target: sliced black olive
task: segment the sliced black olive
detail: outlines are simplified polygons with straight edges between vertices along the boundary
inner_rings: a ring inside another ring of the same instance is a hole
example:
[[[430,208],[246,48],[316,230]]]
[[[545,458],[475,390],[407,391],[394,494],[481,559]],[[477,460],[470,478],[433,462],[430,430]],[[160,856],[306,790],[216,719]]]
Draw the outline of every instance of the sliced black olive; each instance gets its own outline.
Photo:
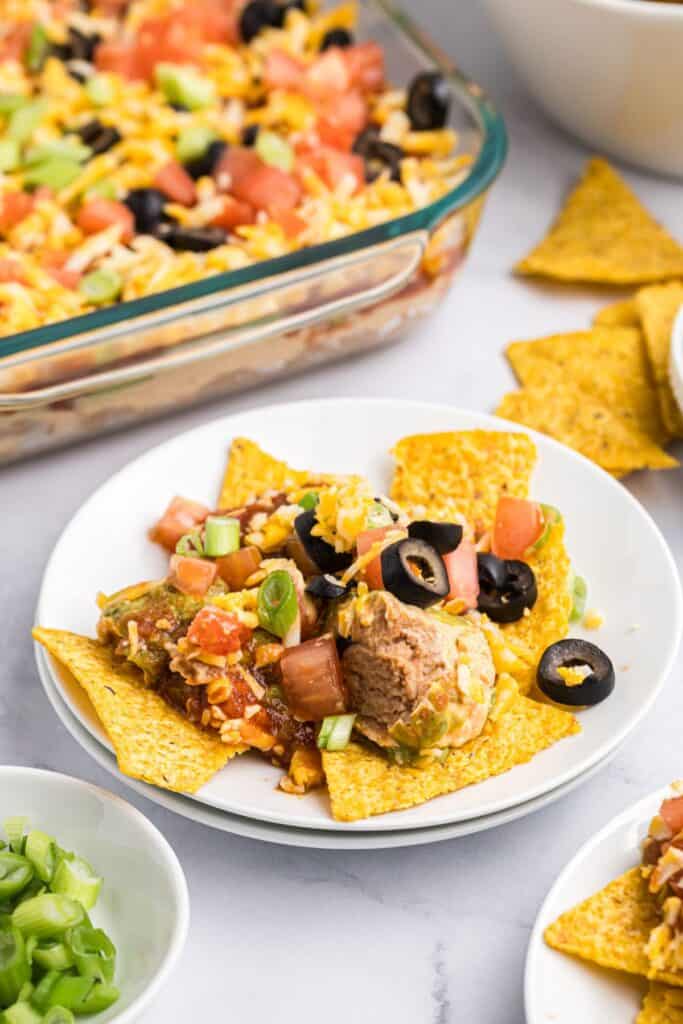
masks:
[[[284,25],[287,13],[290,9],[297,9],[306,12],[306,5],[305,0],[284,0],[284,2],[277,4],[273,24],[276,27],[281,27]]]
[[[609,657],[597,646],[587,641],[579,639],[566,639],[555,643],[546,649],[538,666],[537,675],[538,686],[544,694],[554,701],[569,706],[594,706],[606,699],[613,691],[615,684],[614,667]],[[589,670],[582,682],[570,686],[559,673],[560,668],[584,668]]]
[[[101,37],[97,34],[87,35],[72,27],[68,28],[68,42],[71,58],[91,62],[93,61],[97,45],[101,42]]]
[[[130,191],[124,201],[135,217],[136,231],[141,234],[151,234],[156,232],[160,225],[166,218],[164,211],[165,205],[168,201],[167,197],[159,190],[152,188],[139,188]]]
[[[526,609],[534,606],[538,596],[535,576],[532,569],[525,562],[510,560],[503,561],[491,555],[484,556],[478,555],[478,564],[480,591],[478,601],[478,610],[488,615],[491,620],[500,623],[508,623],[517,621],[523,616]]]
[[[403,150],[399,147],[382,140],[376,127],[371,126],[358,135],[353,145],[353,152],[362,157],[365,162],[365,174],[367,182],[372,182],[384,171],[389,170],[391,180],[401,181],[400,170],[401,162],[404,156]]]
[[[434,522],[425,520],[412,522],[407,529],[410,537],[423,540],[435,547],[439,554],[443,555],[456,550],[462,540],[463,530],[459,524]]]
[[[109,150],[120,141],[122,137],[116,127],[103,125],[99,120],[96,119],[82,126],[78,130],[78,134],[86,145],[92,149],[94,155],[99,155]]]
[[[207,177],[212,175],[217,164],[224,153],[228,149],[228,144],[222,140],[213,140],[202,155],[185,163],[184,166],[192,178],[196,180],[202,177]]]
[[[410,538],[397,541],[382,552],[381,559],[382,578],[385,589],[403,602],[425,608],[436,603],[446,597],[449,591],[449,582],[446,567],[440,554],[433,546],[422,540]]]
[[[342,585],[337,578],[328,574],[313,577],[306,586],[306,592],[316,597],[329,600],[334,600],[343,596],[348,592],[348,588]]]
[[[353,36],[349,31],[343,28],[334,28],[325,33],[321,42],[320,50],[324,51],[332,47],[346,48],[353,44]]]
[[[77,59],[71,59],[66,62],[66,67],[69,74],[72,78],[81,84],[85,83],[94,73],[94,66],[89,62]]]
[[[451,96],[450,88],[444,76],[438,72],[422,72],[414,78],[409,90],[407,101],[407,112],[413,127],[418,130],[429,130],[443,128],[447,122],[450,108]]]
[[[299,514],[294,523],[294,529],[308,556],[318,567],[322,573],[334,574],[338,572],[343,572],[352,563],[352,557],[349,553],[336,552],[334,547],[319,537],[312,535],[312,529],[317,523],[315,508]]]
[[[172,223],[167,225],[160,225],[161,230],[157,230],[156,235],[173,249],[182,251],[205,252],[224,244],[229,236],[223,228],[209,226],[201,227],[185,227]]]
[[[243,146],[250,147],[255,145],[259,132],[259,125],[256,124],[246,125],[242,132],[241,139]]]
[[[246,43],[251,42],[263,29],[277,25],[280,16],[277,4],[269,0],[252,0],[243,8],[239,21],[239,29],[242,40]]]

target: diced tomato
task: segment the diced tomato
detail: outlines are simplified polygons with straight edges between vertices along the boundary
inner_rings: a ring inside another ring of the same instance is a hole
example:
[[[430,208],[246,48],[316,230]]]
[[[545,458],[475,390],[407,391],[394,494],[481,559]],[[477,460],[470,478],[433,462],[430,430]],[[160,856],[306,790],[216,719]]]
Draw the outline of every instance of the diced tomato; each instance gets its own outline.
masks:
[[[347,92],[352,86],[352,72],[344,54],[344,50],[338,47],[331,47],[318,56],[307,69],[306,73],[305,90],[310,96],[326,97]]]
[[[279,88],[288,91],[298,92],[302,89],[306,70],[304,64],[284,51],[277,49],[273,49],[267,54],[263,72],[264,81],[267,87],[271,89]]]
[[[381,527],[361,532],[356,539],[357,556],[365,555],[375,543],[384,539],[390,527]],[[365,567],[361,576],[372,590],[383,590],[383,583],[381,563],[381,556],[378,556]]]
[[[460,599],[465,602],[467,608],[476,608],[479,594],[479,586],[476,549],[474,544],[470,541],[463,539],[455,550],[442,556],[447,570],[450,588],[448,600]]]
[[[291,239],[296,238],[307,226],[305,221],[292,210],[280,210],[274,207],[270,211],[271,218],[281,226],[286,236]]]
[[[25,53],[33,27],[32,22],[22,22],[9,29],[0,42],[0,60],[11,61],[9,60],[21,61]]]
[[[66,251],[50,250],[44,250],[41,254],[41,261],[49,275],[64,287],[72,290],[77,288],[82,276],[81,272],[66,269],[65,264],[68,260],[70,254]]]
[[[218,655],[225,655],[235,652],[251,638],[252,631],[242,624],[234,613],[228,612],[214,606],[206,606],[194,618],[188,630],[187,637],[190,642],[198,646],[208,653]]]
[[[321,142],[337,149],[350,150],[358,134],[365,128],[368,118],[368,107],[364,98],[358,90],[352,89],[347,93],[335,97],[334,102],[320,104],[320,115],[317,121],[316,129]]]
[[[177,495],[172,499],[162,517],[150,531],[150,539],[160,544],[173,553],[177,544],[183,535],[197,529],[204,521],[211,511],[205,506]]]
[[[34,205],[34,198],[26,192],[13,191],[15,192],[7,192],[2,198],[0,208],[0,229],[5,232],[10,230],[23,220],[32,212]]]
[[[291,175],[275,167],[268,166],[256,156],[256,165],[252,164],[252,170],[245,174],[240,167],[233,175],[230,191],[240,200],[248,203],[255,208],[280,213],[294,208],[301,200],[302,190],[298,181]],[[220,188],[220,179],[216,179]]]
[[[121,225],[121,230],[120,240],[124,243],[131,241],[135,234],[135,221],[132,211],[123,203],[118,201],[100,197],[96,197],[87,201],[81,206],[76,219],[77,226],[87,235],[94,234],[114,225]]]
[[[106,41],[98,44],[95,51],[94,62],[99,72],[112,72],[120,75],[125,78],[133,79],[138,77],[136,55],[134,44],[126,41]]]
[[[233,0],[194,0],[183,7],[183,15],[191,20],[199,29],[204,41],[212,43],[226,43],[234,45],[238,42],[238,18],[240,3]]]
[[[195,182],[181,164],[176,161],[168,161],[157,173],[154,179],[154,185],[172,201],[185,206],[194,206],[197,201],[197,192]]]
[[[660,815],[674,836],[683,830],[683,796],[679,796],[664,801],[660,809]]]
[[[259,550],[253,546],[245,546],[216,560],[218,576],[225,581],[231,591],[239,591],[244,588],[248,579],[259,568],[261,557]]]
[[[222,201],[223,205],[220,213],[215,216],[211,221],[211,225],[230,230],[241,225],[254,223],[256,214],[254,209],[250,204],[240,201],[232,196],[226,195]]]
[[[25,283],[25,280],[22,268],[18,261],[11,258],[0,258],[0,283],[10,283],[14,282],[21,283]]]
[[[289,709],[296,718],[303,721],[319,721],[329,715],[342,714],[346,709],[348,697],[335,641],[331,635],[327,634],[286,649],[280,661],[282,686]]]
[[[544,516],[539,503],[503,495],[498,502],[492,540],[492,551],[498,557],[504,559],[520,559],[541,536],[544,529]]]
[[[224,152],[214,170],[214,177],[219,191],[229,193],[235,193],[258,167],[262,166],[262,162],[257,154],[251,149],[240,147],[230,147]]]
[[[215,579],[217,570],[215,563],[204,559],[183,556],[175,554],[170,558],[169,573],[169,582],[183,593],[193,596],[203,597]]]
[[[364,92],[375,92],[381,89],[384,83],[384,55],[381,46],[373,41],[354,45],[343,50],[342,52],[346,61],[351,82]]]
[[[297,159],[298,168],[309,166],[323,181],[329,188],[334,190],[343,181],[348,178],[354,182],[354,192],[361,188],[365,180],[365,170],[362,158],[354,154],[342,151],[329,146],[320,145],[317,149],[300,153]]]

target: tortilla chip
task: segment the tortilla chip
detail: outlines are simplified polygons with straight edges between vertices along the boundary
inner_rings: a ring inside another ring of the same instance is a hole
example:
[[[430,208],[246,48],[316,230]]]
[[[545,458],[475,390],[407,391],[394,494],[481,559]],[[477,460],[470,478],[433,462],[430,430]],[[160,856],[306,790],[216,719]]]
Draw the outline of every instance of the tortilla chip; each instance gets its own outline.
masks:
[[[661,913],[655,896],[649,893],[647,884],[639,867],[635,867],[571,910],[565,913],[545,930],[545,940],[553,948],[601,965],[677,986],[683,986],[683,972],[679,975],[653,970],[646,955],[645,950],[651,931],[661,923]]]
[[[134,669],[115,661],[110,650],[95,640],[65,631],[35,628],[32,634],[74,677],[87,693],[114,747],[121,773],[168,790],[184,793],[195,793],[241,749],[224,745],[219,738],[194,726],[155,692],[144,687]]]
[[[644,284],[683,276],[683,249],[651,216],[622,179],[604,159],[593,158],[588,163],[581,180],[571,193],[548,234],[532,252],[515,267],[519,273],[566,281],[613,284]]]
[[[657,983],[653,983],[644,999],[641,1011],[635,1024],[683,1024],[683,992],[679,989],[673,988]]]
[[[669,432],[676,437],[683,437],[683,415],[673,394],[669,376],[669,364],[673,323],[680,307],[683,303],[683,284],[675,282],[668,285],[642,289],[636,294],[636,299],[645,337],[646,346],[657,391],[662,419]]]
[[[293,469],[284,462],[266,453],[254,442],[246,438],[235,438],[230,447],[228,462],[225,472],[218,501],[219,508],[224,509],[237,508],[262,495],[267,491],[288,492],[304,485],[311,477],[310,472]]]
[[[531,476],[536,460],[536,449],[532,439],[521,433],[476,430],[408,436],[397,443],[392,453],[397,461],[390,496],[413,517],[428,516],[443,520],[461,516],[473,524],[478,534],[492,526],[499,497],[503,494],[524,498],[528,496]]]
[[[350,743],[343,752],[323,752],[323,765],[329,789],[333,818],[342,821],[353,821],[418,805],[440,795],[451,793],[507,771],[530,760],[539,752],[565,737],[580,732],[580,727],[574,716],[563,710],[518,696],[508,710],[478,738],[451,752],[443,762],[432,761],[426,767],[393,765],[382,754],[358,743]]]
[[[617,301],[601,308],[593,319],[593,324],[597,326],[632,326],[636,327],[640,326],[640,316],[635,297]]]
[[[514,342],[505,349],[508,359],[521,384],[528,388],[551,387],[557,382],[567,382],[602,401],[612,413],[660,444],[669,439],[661,420],[659,406],[641,331],[632,327],[613,328],[597,326],[591,330],[554,335],[525,342]]]
[[[529,388],[506,395],[496,411],[498,415],[540,431],[573,448],[611,473],[623,475],[642,468],[660,469],[673,468],[679,464],[645,435],[616,416],[600,401],[569,384],[556,382],[551,387]]]

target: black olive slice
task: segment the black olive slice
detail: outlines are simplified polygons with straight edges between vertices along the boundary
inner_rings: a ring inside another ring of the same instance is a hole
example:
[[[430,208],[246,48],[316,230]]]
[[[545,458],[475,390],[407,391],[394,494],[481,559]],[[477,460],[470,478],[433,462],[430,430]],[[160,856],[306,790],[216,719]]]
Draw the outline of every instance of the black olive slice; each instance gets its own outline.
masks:
[[[242,145],[246,147],[251,147],[255,145],[259,132],[259,125],[255,124],[251,124],[244,127],[242,131],[241,138]]]
[[[288,11],[293,9],[297,9],[306,12],[306,5],[304,0],[286,0],[276,5],[273,24],[276,27],[283,27]]]
[[[163,220],[167,219],[164,212],[165,205],[168,201],[167,197],[159,190],[152,188],[139,188],[130,191],[124,201],[135,217],[136,231],[141,234],[148,234],[156,232]]]
[[[308,583],[305,591],[315,597],[329,600],[334,600],[343,596],[348,592],[348,588],[342,585],[336,577],[328,574],[313,577]]]
[[[351,553],[335,552],[334,547],[319,537],[312,535],[311,531],[317,523],[315,509],[311,509],[300,514],[294,522],[294,529],[308,556],[318,567],[322,573],[334,574],[343,571],[350,566],[352,559]]]
[[[455,551],[462,540],[463,530],[459,524],[445,523],[424,520],[412,522],[408,528],[409,537],[423,540],[430,544],[442,555]]]
[[[407,112],[413,127],[418,130],[430,130],[443,128],[446,124],[450,108],[451,98],[450,88],[447,81],[440,72],[422,72],[414,78],[409,90],[407,101]]]
[[[200,156],[192,160],[188,161],[183,165],[192,178],[196,180],[202,177],[207,177],[212,175],[219,161],[223,154],[228,148],[228,144],[222,140],[214,140],[209,145],[204,153]]]
[[[264,29],[268,27],[277,26],[280,15],[277,4],[269,0],[251,0],[243,9],[239,21],[239,29],[242,40],[246,43],[250,42]]]
[[[200,227],[185,227],[175,224],[160,225],[156,233],[158,237],[174,250],[180,251],[205,252],[222,245],[227,241],[228,235],[224,229],[210,226]]]
[[[375,126],[371,126],[358,135],[353,145],[353,152],[362,157],[365,163],[365,173],[366,181],[373,182],[384,170],[389,170],[391,180],[400,181],[401,162],[405,154],[401,148],[381,139],[378,130]]]
[[[381,559],[382,578],[385,589],[403,602],[425,608],[436,603],[446,597],[449,592],[449,582],[446,567],[439,552],[424,540],[410,538],[397,541],[382,552]]]
[[[84,143],[93,151],[93,155],[99,155],[109,150],[121,140],[122,136],[115,127],[103,125],[99,120],[96,119],[83,125],[78,129],[77,133]]]
[[[532,569],[525,563],[520,561],[495,559],[495,556],[478,556],[478,565],[480,590],[477,608],[493,621],[500,623],[508,623],[517,621],[523,616],[526,609],[534,606],[538,596],[535,576]]]
[[[325,33],[321,41],[320,50],[323,51],[333,47],[347,48],[353,44],[353,36],[349,31],[343,28],[334,28]]]
[[[97,45],[101,42],[101,38],[98,34],[86,35],[73,27],[69,27],[68,32],[68,40],[70,52],[70,56],[75,59],[91,62],[93,61]]]
[[[537,675],[538,686],[544,694],[554,701],[569,706],[593,706],[605,700],[613,691],[615,684],[615,674],[613,665],[609,657],[596,645],[581,639],[566,639],[557,642],[546,649],[538,666]],[[582,668],[590,670],[581,683],[569,685],[557,671],[562,668]]]

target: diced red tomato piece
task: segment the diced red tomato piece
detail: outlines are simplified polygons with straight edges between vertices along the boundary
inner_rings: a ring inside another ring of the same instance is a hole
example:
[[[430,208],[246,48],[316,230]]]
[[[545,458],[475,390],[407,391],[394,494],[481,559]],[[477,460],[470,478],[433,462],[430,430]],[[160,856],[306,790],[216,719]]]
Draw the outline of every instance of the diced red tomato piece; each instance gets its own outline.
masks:
[[[492,551],[498,557],[504,559],[520,559],[542,535],[544,528],[544,519],[541,504],[523,499],[506,496],[502,496],[498,502],[492,540]]]
[[[113,225],[120,225],[121,229],[120,239],[124,244],[132,240],[135,234],[135,221],[132,211],[122,202],[101,197],[97,197],[87,201],[81,206],[76,219],[77,225],[86,235],[95,234]]]
[[[306,70],[304,64],[284,51],[275,49],[267,54],[264,67],[263,75],[266,86],[271,89],[279,88],[288,91],[298,92],[302,89]]]
[[[348,93],[337,96],[334,101],[320,104],[320,115],[317,121],[316,128],[321,142],[337,149],[350,150],[357,135],[365,128],[368,118],[368,106],[362,94],[357,89],[352,89]]]
[[[359,88],[364,92],[375,92],[381,89],[384,83],[384,54],[380,45],[371,41],[348,47],[342,51],[347,65],[351,83]]]
[[[205,42],[236,44],[238,40],[238,16],[241,3],[230,0],[193,0],[183,8],[184,16],[192,20],[199,29]]]
[[[225,611],[217,607],[206,606],[194,618],[188,630],[187,637],[190,642],[198,646],[208,653],[218,655],[226,655],[236,651],[251,638],[252,631],[242,624],[234,613]]]
[[[660,815],[674,836],[683,830],[683,796],[678,796],[664,801],[660,809]]]
[[[340,183],[348,177],[354,182],[354,191],[358,191],[362,186],[365,180],[365,170],[362,158],[355,154],[341,151],[330,146],[319,145],[316,149],[300,153],[297,159],[298,168],[309,166],[323,181],[331,190],[338,187]]]
[[[67,269],[64,264],[68,261],[69,256],[69,252],[56,250],[48,251],[44,250],[41,255],[41,260],[50,276],[64,287],[72,290],[77,288],[83,273]]]
[[[120,75],[125,78],[133,79],[138,77],[136,55],[134,44],[126,41],[112,41],[99,42],[95,51],[94,62],[97,69],[101,72],[112,72]]]
[[[21,61],[25,53],[33,27],[32,22],[22,22],[9,29],[0,42],[0,59],[10,61],[10,60]]]
[[[185,206],[194,206],[197,201],[197,192],[195,182],[181,164],[176,161],[168,161],[157,173],[154,179],[154,185],[172,201]]]
[[[338,47],[331,47],[318,56],[306,70],[305,90],[309,95],[324,98],[347,92],[353,84],[351,68],[345,57],[345,51]]]
[[[232,196],[226,195],[222,201],[223,203],[221,212],[211,220],[211,225],[230,230],[241,225],[254,223],[256,214],[254,209],[250,204],[240,201]]]
[[[21,283],[26,283],[21,265],[17,260],[10,258],[0,258],[0,283],[10,283],[14,282]]]
[[[217,188],[222,192],[237,194],[237,190],[254,172],[258,167],[262,166],[262,162],[257,154],[251,149],[240,147],[230,147],[223,154],[215,168],[214,173]]]
[[[169,582],[183,593],[191,596],[202,597],[206,594],[215,579],[217,570],[215,563],[204,559],[173,554],[170,560],[169,571]]]
[[[0,230],[5,231],[9,231],[28,216],[32,212],[34,205],[34,198],[27,193],[18,191],[14,192],[7,192],[2,198],[0,208]]]
[[[470,541],[463,539],[455,550],[442,556],[447,570],[450,587],[448,600],[460,599],[465,602],[467,608],[476,608],[479,594],[479,586],[476,549],[474,544]]]
[[[270,212],[271,218],[281,226],[287,238],[292,239],[297,237],[307,226],[305,221],[292,210],[279,210],[273,207]]]
[[[361,532],[356,539],[357,555],[361,556],[367,553],[374,544],[384,539],[390,527],[381,527]],[[362,573],[363,579],[372,590],[383,590],[383,583],[381,561],[381,556],[377,556],[365,568]]]
[[[237,198],[259,209],[280,214],[297,206],[302,196],[302,190],[298,181],[291,175],[275,167],[268,166],[257,158],[258,163],[250,174],[239,177],[233,183],[231,190]]]
[[[162,517],[150,531],[150,538],[172,552],[183,535],[193,531],[204,522],[210,511],[207,507],[202,504],[180,496],[176,496],[172,499]]]
[[[335,641],[331,635],[327,634],[286,649],[280,661],[282,686],[289,709],[294,716],[302,721],[319,721],[327,716],[343,713],[347,706],[348,697]]]

